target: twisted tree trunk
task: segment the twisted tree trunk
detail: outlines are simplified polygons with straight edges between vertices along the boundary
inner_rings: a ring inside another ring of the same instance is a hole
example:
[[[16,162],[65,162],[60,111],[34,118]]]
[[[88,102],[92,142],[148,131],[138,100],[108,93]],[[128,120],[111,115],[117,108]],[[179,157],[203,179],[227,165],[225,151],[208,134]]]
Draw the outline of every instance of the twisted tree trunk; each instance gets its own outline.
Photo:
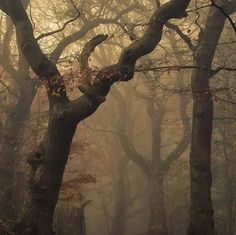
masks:
[[[28,196],[24,207],[22,216],[18,222],[15,228],[16,233],[20,235],[51,235],[53,215],[69,153],[71,142],[78,123],[95,112],[98,107],[104,100],[109,91],[112,84],[118,81],[127,81],[133,78],[135,63],[140,57],[153,51],[161,39],[163,26],[167,20],[174,18],[181,18],[187,15],[185,10],[191,0],[173,0],[165,4],[154,13],[151,19],[147,30],[143,37],[126,48],[121,55],[118,64],[110,66],[101,70],[92,82],[88,76],[80,87],[84,95],[75,101],[70,101],[67,95],[63,78],[57,68],[42,52],[33,34],[32,26],[26,12],[19,1],[11,0],[0,0],[0,7],[5,13],[9,14],[16,28],[17,39],[23,53],[33,69],[45,83],[49,99],[50,107],[50,113],[48,131],[43,143],[39,149],[29,161],[31,165],[32,172],[28,188]]]

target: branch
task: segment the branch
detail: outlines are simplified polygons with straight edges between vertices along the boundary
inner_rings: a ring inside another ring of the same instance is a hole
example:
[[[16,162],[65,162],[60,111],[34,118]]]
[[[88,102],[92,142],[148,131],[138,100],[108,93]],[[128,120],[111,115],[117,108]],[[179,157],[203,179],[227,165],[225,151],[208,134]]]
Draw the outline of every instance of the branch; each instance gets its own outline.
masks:
[[[148,28],[143,37],[133,43],[125,49],[121,55],[119,60],[119,64],[124,65],[128,65],[133,67],[138,59],[143,56],[153,51],[158,43],[160,42],[162,36],[162,32],[164,24],[169,20],[173,18],[182,18],[187,16],[185,11],[190,1],[190,0],[173,0],[166,3],[156,10],[154,14],[153,14],[149,23]]]
[[[86,43],[81,53],[80,58],[80,67],[81,71],[82,71],[89,68],[88,63],[89,58],[96,47],[107,39],[108,35],[99,34],[92,39]]]
[[[99,94],[91,92],[91,90],[89,86],[87,86],[91,81],[91,71],[89,71],[89,66],[88,61],[91,54],[99,44],[100,44],[107,39],[108,35],[99,34],[85,44],[85,45],[80,56],[80,64],[81,76],[79,86],[78,86],[80,90],[82,93],[86,93],[86,96],[90,99],[95,101],[95,102],[99,101],[103,102],[105,101],[105,97],[99,95]]]
[[[187,44],[191,51],[194,51],[194,46],[191,41],[191,40],[188,36],[184,34],[178,26],[173,24],[169,22],[168,21],[165,25],[169,28],[174,30],[184,41]]]
[[[236,35],[236,28],[235,24],[231,18],[221,6],[217,5],[214,1],[215,0],[211,0],[212,5],[219,9],[222,13],[229,21]]]
[[[147,68],[137,68],[136,67],[135,72],[155,71],[160,70],[165,70],[169,71],[172,70],[176,70],[178,71],[184,69],[198,69],[212,73],[216,74],[217,73],[222,70],[229,71],[236,71],[236,68],[232,67],[219,67],[214,69],[206,68],[208,67],[203,67],[192,65],[177,65],[174,65],[170,66],[163,66]]]
[[[117,136],[122,135],[126,134],[124,133],[113,130],[105,129],[95,128],[88,125],[84,123],[83,124],[84,126],[89,129],[96,132],[107,133],[112,134]]]
[[[134,72],[134,68],[137,60],[141,57],[153,51],[162,38],[162,31],[165,23],[169,20],[173,18],[182,18],[186,16],[186,12],[185,11],[191,0],[173,0],[166,3],[154,12],[152,16],[147,29],[143,37],[136,41],[131,44],[131,45],[124,49],[119,59],[118,63],[104,68],[98,73],[93,81],[89,84],[84,84],[84,93],[93,93],[105,97],[108,93],[112,84],[118,81],[128,81],[133,78]],[[96,103],[82,96],[71,105],[77,110],[74,114],[74,117],[78,117],[79,121],[86,117],[90,115],[97,109],[101,102]],[[80,107],[79,111],[75,108],[76,106]],[[90,91],[88,91],[87,87],[90,87]]]
[[[149,169],[150,165],[148,161],[146,161],[144,156],[138,152],[137,151],[133,143],[130,139],[128,135],[127,124],[128,118],[129,120],[129,115],[127,111],[128,109],[125,98],[123,97],[119,91],[116,88],[112,90],[112,95],[116,101],[117,102],[120,116],[117,123],[119,131],[123,134],[118,135],[120,144],[121,144],[123,150],[127,157],[140,167],[146,173]]]
[[[83,211],[87,205],[91,203],[93,201],[91,200],[83,200],[85,201],[81,202],[80,209],[81,210]]]
[[[56,30],[46,33],[44,33],[42,34],[37,37],[36,38],[37,41],[41,40],[43,38],[50,36],[59,32],[61,32],[65,29],[67,25],[77,20],[80,16],[81,15],[78,9],[75,7],[77,11],[77,15],[73,18],[67,21],[63,24],[62,28],[60,28]]]
[[[236,105],[236,102],[229,100],[223,98],[216,95],[212,95],[216,98],[216,101],[218,99],[224,102],[229,103],[235,105]]]
[[[107,19],[99,18],[89,22],[82,26],[82,28],[78,31],[63,39],[57,46],[54,50],[50,57],[51,60],[53,61],[57,61],[61,54],[64,49],[70,44],[80,39],[86,35],[90,30],[100,25],[101,24],[116,24],[120,26],[120,24],[118,21],[122,16],[131,10],[136,6],[133,5],[121,11],[117,13],[117,14],[114,18],[110,19]]]
[[[16,98],[18,98],[18,95],[13,91],[1,80],[2,76],[3,75],[5,71],[3,70],[0,74],[0,84],[7,89],[7,92],[8,90],[10,94],[11,94]]]
[[[41,78],[42,78],[45,83],[50,103],[51,104],[57,101],[64,102],[69,100],[67,96],[65,87],[64,82],[60,73],[57,68],[43,53],[33,34],[32,26],[28,16],[21,2],[22,1],[8,0],[5,3],[8,10],[7,12],[11,18],[15,26],[18,42],[23,53],[27,60],[30,64],[34,72]]]

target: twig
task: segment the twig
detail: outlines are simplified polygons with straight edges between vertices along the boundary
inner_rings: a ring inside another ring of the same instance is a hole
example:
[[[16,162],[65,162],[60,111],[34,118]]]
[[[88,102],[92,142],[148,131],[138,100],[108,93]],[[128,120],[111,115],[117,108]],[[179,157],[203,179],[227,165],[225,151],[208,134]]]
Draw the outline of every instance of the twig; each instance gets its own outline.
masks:
[[[3,70],[0,75],[0,82],[2,85],[3,86],[14,96],[17,98],[18,98],[18,95],[9,88],[1,79],[2,75],[4,74],[5,70]]]
[[[202,67],[190,65],[182,66],[174,65],[172,66],[162,66],[158,67],[142,68],[136,68],[136,70],[134,71],[138,72],[153,71],[166,69],[167,70],[174,70],[191,69],[199,69],[215,73],[215,72],[219,72],[220,70],[231,71],[236,71],[236,68],[224,67],[219,67],[215,69],[211,69],[206,67]]]
[[[44,33],[40,35],[37,37],[36,38],[37,41],[41,40],[42,38],[47,37],[56,33],[61,32],[65,29],[68,24],[73,22],[79,18],[81,14],[77,7],[76,7],[74,3],[73,5],[77,12],[77,15],[73,18],[65,22],[63,26],[62,27],[62,28],[46,33]]]

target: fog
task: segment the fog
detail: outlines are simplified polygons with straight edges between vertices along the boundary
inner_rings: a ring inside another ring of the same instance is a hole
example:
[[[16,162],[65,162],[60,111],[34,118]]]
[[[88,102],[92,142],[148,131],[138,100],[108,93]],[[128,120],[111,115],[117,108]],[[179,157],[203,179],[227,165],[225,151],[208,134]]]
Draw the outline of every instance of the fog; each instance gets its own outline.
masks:
[[[236,1],[174,0],[167,1],[79,0],[21,0],[0,0],[1,17],[0,40],[0,235],[197,235],[236,235],[236,195],[235,178],[236,124],[235,39]]]

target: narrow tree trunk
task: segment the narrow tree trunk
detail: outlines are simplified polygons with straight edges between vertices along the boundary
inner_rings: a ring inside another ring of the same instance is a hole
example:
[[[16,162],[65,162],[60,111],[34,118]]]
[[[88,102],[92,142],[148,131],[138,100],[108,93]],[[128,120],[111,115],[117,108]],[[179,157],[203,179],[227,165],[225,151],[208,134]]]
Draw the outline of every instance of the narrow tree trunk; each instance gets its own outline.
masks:
[[[29,82],[26,84],[29,85],[28,89],[25,87],[24,91],[18,98],[17,104],[12,108],[7,117],[6,122],[2,129],[2,135],[3,133],[2,142],[1,156],[0,179],[0,186],[1,190],[0,201],[0,218],[3,219],[13,220],[16,218],[17,210],[17,203],[14,199],[14,195],[15,187],[14,189],[15,175],[17,174],[16,165],[16,161],[19,154],[19,146],[21,142],[22,137],[20,135],[21,132],[26,119],[27,119],[32,102],[35,95],[35,90],[34,85]]]
[[[148,235],[169,235],[168,231],[166,219],[165,203],[164,196],[163,176],[158,176],[156,177],[151,174],[148,177],[148,183],[149,197],[150,213],[150,217],[149,230]]]
[[[125,229],[125,181],[123,172],[120,173],[118,177],[116,189],[116,193],[115,197],[116,197],[114,212],[113,220],[112,224],[111,233],[113,235],[124,235]]]
[[[198,45],[194,57],[194,62],[196,66],[201,68],[194,70],[192,77],[193,103],[193,113],[192,136],[190,160],[191,193],[190,208],[190,225],[187,234],[190,235],[214,235],[213,209],[211,195],[211,186],[212,182],[211,167],[211,140],[212,130],[213,108],[213,104],[212,95],[209,86],[209,78],[213,75],[210,71],[215,52],[219,38],[224,26],[225,20],[225,15],[216,7],[212,6],[209,12],[204,30],[200,35]]]
[[[211,171],[211,139],[212,129],[213,107],[213,103],[212,98],[210,94],[201,94],[201,97],[196,95],[194,97],[193,123],[192,142],[190,160],[191,190],[191,201],[190,216],[191,222],[190,227],[188,233],[190,235],[213,235],[214,233],[213,212],[211,196],[211,184],[212,180]]]

